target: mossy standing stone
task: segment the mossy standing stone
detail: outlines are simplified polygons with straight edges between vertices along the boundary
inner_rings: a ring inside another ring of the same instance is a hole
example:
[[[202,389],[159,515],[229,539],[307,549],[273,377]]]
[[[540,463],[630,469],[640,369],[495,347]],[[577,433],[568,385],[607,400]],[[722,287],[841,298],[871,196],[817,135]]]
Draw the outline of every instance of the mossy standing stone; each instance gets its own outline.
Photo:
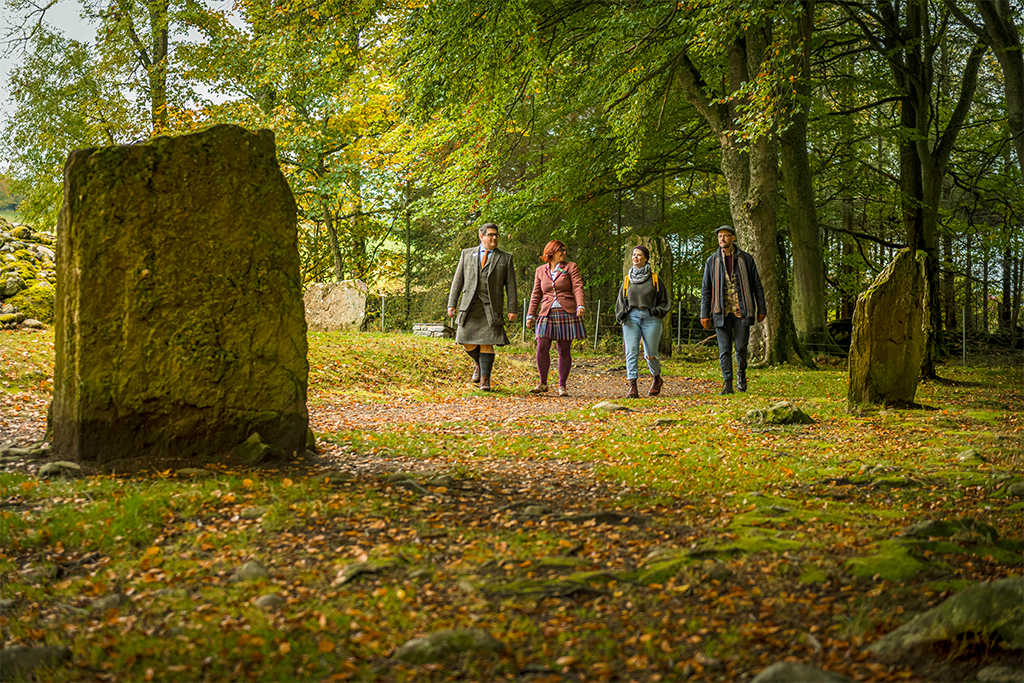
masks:
[[[858,296],[854,317],[849,360],[848,400],[852,404],[876,403],[909,404],[914,401],[921,366],[925,356],[928,319],[928,293],[925,266],[926,252],[905,249],[900,251],[867,291]]]
[[[140,459],[174,462],[214,461],[255,432],[287,452],[304,451],[308,419],[306,400],[308,374],[306,330],[302,303],[295,202],[276,160],[273,132],[264,130],[255,134],[237,126],[217,126],[193,135],[156,138],[147,144],[76,150],[67,159],[58,239],[54,396],[50,414],[55,450],[64,459],[96,462],[107,467],[129,467]]]

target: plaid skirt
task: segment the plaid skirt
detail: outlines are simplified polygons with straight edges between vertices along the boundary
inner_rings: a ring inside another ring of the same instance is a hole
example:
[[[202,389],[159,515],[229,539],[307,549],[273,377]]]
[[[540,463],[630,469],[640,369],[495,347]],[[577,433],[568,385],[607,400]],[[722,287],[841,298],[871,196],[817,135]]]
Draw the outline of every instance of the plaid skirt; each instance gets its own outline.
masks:
[[[568,312],[564,308],[559,307],[550,309],[548,316],[537,318],[535,337],[540,338],[547,338],[555,340],[564,340],[583,339],[587,338],[583,320],[577,316]]]

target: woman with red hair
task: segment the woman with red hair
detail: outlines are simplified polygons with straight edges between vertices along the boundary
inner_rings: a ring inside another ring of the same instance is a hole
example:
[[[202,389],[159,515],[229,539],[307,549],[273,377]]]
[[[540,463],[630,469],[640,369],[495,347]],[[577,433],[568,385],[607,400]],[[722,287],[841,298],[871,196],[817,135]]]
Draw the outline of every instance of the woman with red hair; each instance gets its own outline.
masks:
[[[548,391],[548,376],[550,368],[550,347],[553,340],[557,344],[558,356],[559,396],[568,396],[567,382],[572,363],[571,354],[572,340],[587,338],[581,315],[585,310],[583,283],[576,264],[566,260],[566,245],[558,240],[552,240],[546,246],[540,258],[545,263],[537,268],[526,321],[527,326],[536,326],[536,359],[540,382],[530,393],[540,394]]]

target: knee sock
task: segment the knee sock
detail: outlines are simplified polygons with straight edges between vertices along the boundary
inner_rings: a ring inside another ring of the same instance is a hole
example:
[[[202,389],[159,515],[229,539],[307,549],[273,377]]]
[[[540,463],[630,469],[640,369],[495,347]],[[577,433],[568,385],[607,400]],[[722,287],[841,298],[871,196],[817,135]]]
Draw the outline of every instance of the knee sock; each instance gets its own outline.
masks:
[[[481,354],[479,345],[472,349],[468,349],[466,352],[477,365],[480,361]]]
[[[536,339],[537,344],[536,359],[541,384],[547,384],[548,376],[550,368],[550,351],[551,339],[541,337]]]
[[[479,353],[479,359],[481,370],[481,377],[490,377],[495,357],[495,353]]]
[[[571,351],[572,340],[557,340],[558,358],[559,385],[563,387],[567,386],[567,381],[572,364]]]

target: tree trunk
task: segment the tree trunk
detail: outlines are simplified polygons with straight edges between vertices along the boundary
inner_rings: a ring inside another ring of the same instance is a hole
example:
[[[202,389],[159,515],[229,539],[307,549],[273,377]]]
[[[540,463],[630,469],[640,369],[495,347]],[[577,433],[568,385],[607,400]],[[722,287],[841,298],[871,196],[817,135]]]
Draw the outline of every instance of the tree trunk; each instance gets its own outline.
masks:
[[[168,0],[150,0],[148,4],[152,44],[151,50],[152,62],[148,67],[148,76],[151,99],[151,116],[153,132],[158,133],[166,130],[168,121],[167,100],[168,56],[169,41],[168,22]]]
[[[811,98],[810,59],[814,14],[814,0],[802,0],[800,16],[790,28],[790,47],[794,55],[792,73],[795,78],[793,89],[783,96],[784,106],[789,115],[788,127],[780,136],[783,178],[788,213],[794,277],[793,316],[796,332],[801,343],[812,347],[829,346],[831,342],[826,327],[827,319],[825,301],[826,287],[823,250],[817,216],[813,183],[807,146],[808,104]]]
[[[334,223],[329,201],[326,197],[321,196],[320,199],[323,220],[329,236],[331,252],[333,260],[335,277],[337,282],[344,280],[344,269],[337,232]]]
[[[947,331],[958,329],[954,279],[954,269],[952,247],[952,238],[947,234],[941,239],[945,267],[942,270],[942,286],[944,321],[944,326]]]

